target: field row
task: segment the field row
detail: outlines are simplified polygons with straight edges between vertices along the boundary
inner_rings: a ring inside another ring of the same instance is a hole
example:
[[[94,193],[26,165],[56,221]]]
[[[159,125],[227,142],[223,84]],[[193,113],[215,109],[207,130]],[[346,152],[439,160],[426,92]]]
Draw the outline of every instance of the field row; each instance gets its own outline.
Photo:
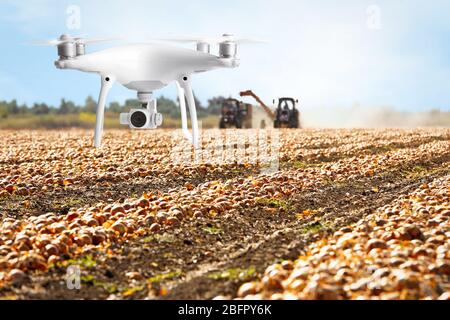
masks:
[[[396,168],[430,163],[434,161],[449,159],[450,141],[428,142],[418,147],[395,150],[384,153],[340,160],[336,162],[319,166],[281,171],[269,174],[264,174],[251,178],[239,178],[223,181],[210,181],[196,186],[188,184],[183,188],[170,191],[164,194],[146,193],[142,198],[131,198],[119,203],[110,204],[100,203],[89,208],[73,208],[65,215],[51,213],[22,220],[4,219],[0,229],[0,256],[5,257],[0,260],[0,280],[4,283],[21,283],[34,270],[47,271],[51,266],[93,250],[110,250],[113,244],[137,237],[142,237],[179,227],[185,220],[200,219],[205,216],[218,217],[226,213],[232,215],[240,212],[245,214],[248,207],[259,207],[275,214],[286,209],[282,205],[294,195],[332,183],[344,183],[360,177],[372,177]]]
[[[243,284],[236,295],[243,299],[373,299],[450,299],[450,175],[427,184],[423,184],[419,189],[389,205],[385,206],[353,225],[341,228],[331,236],[309,245],[304,254],[294,261],[287,261],[269,266],[260,280]]]
[[[29,141],[17,139],[17,146],[4,147],[5,160],[0,165],[0,199],[33,194],[40,195],[58,192],[69,194],[81,187],[110,186],[118,183],[158,177],[168,180],[177,179],[219,179],[237,174],[258,174],[263,167],[301,167],[321,162],[332,161],[346,157],[377,153],[423,144],[429,142],[450,139],[450,132],[430,130],[409,132],[396,131],[364,132],[339,131],[333,134],[312,131],[302,135],[295,131],[289,131],[279,137],[275,136],[274,132],[262,135],[254,131],[247,131],[243,134],[237,131],[230,131],[227,138],[221,138],[220,132],[210,131],[205,132],[204,139],[206,149],[193,155],[188,145],[178,151],[170,142],[170,133],[165,131],[158,138],[140,141],[135,137],[127,140],[125,132],[118,135],[116,144],[105,147],[99,151],[88,147],[87,138],[71,138],[70,134],[54,138],[57,143],[31,136]],[[230,140],[232,145],[228,150],[223,146],[226,139]]]
[[[281,151],[299,151],[307,149],[322,149],[333,148],[341,145],[354,143],[367,145],[397,141],[398,142],[405,142],[417,139],[434,137],[448,139],[450,135],[450,129],[427,129],[401,130],[385,129],[369,130],[363,129],[321,130],[305,129],[301,131],[293,130],[229,130],[225,131],[215,130],[206,130],[202,132],[202,145],[207,145],[213,140],[219,140],[223,143],[237,139],[242,136],[256,138],[258,134],[268,132],[270,136],[277,136],[280,142]],[[55,160],[60,160],[77,156],[98,158],[102,153],[92,147],[92,132],[74,129],[65,131],[1,131],[3,144],[0,149],[2,155],[1,164]],[[160,130],[156,132],[140,132],[111,130],[105,132],[105,142],[102,148],[106,153],[122,150],[126,153],[130,152],[153,151],[158,154],[166,154],[175,146],[181,144],[187,145],[183,137],[176,130]]]

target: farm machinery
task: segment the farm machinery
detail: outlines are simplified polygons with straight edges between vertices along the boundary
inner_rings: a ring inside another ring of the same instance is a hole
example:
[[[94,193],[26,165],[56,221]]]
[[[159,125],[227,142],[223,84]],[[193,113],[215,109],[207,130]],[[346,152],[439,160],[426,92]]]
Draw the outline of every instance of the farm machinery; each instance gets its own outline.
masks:
[[[240,93],[241,97],[249,96],[254,98],[260,105],[274,123],[274,128],[300,128],[299,113],[297,108],[298,100],[291,98],[287,97],[279,98],[277,107],[275,111],[270,108],[252,91],[248,90]],[[274,99],[274,105],[277,103]]]
[[[278,99],[278,106],[276,110],[276,115],[274,123],[274,128],[299,128],[299,112],[297,109],[296,105],[299,101],[292,98],[285,97]]]
[[[219,127],[222,129],[227,128],[234,127],[239,129],[242,128],[252,128],[252,105],[243,103],[243,102],[236,99],[230,98],[224,100],[221,107],[221,115]]]

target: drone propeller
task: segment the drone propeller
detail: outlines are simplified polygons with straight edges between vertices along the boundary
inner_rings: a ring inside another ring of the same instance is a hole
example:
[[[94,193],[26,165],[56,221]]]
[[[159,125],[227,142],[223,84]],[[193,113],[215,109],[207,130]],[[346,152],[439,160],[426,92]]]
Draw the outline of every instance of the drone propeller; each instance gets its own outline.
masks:
[[[85,35],[74,37],[67,35],[63,35],[57,39],[50,40],[44,41],[33,42],[31,43],[32,45],[41,46],[57,46],[63,44],[69,43],[80,44],[89,44],[105,42],[119,40],[116,38],[109,38],[89,39],[85,39],[84,37]]]
[[[226,42],[232,42],[238,44],[266,43],[266,41],[257,39],[247,38],[235,38],[234,35],[229,34],[225,34],[219,37],[197,37],[175,38],[171,38],[157,39],[155,40],[162,41],[182,43],[203,43],[212,45],[214,44],[218,44]]]
[[[76,43],[90,44],[106,42],[115,41],[120,39],[117,38],[105,38],[89,39],[77,38],[76,41]]]

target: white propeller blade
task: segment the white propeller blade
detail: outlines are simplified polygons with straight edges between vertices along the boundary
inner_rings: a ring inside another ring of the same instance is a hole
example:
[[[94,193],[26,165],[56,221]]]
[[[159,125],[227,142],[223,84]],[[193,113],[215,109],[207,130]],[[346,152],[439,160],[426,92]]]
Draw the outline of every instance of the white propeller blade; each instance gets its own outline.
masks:
[[[84,39],[85,35],[81,35],[83,36],[78,36],[74,37],[70,36],[65,36],[58,39],[56,39],[45,41],[38,41],[30,43],[31,45],[40,46],[57,46],[61,44],[68,43],[72,43],[70,42],[76,43],[91,44],[104,42],[120,40],[117,38],[110,38],[88,39]]]
[[[76,41],[78,43],[90,44],[97,43],[107,42],[121,40],[118,38],[109,38],[89,39],[77,38]]]
[[[257,39],[247,38],[236,38],[231,35],[226,35],[219,37],[196,37],[176,38],[172,38],[154,39],[160,41],[175,42],[182,43],[198,43],[217,44],[229,41],[230,42],[234,42],[238,44],[264,43],[267,41]]]

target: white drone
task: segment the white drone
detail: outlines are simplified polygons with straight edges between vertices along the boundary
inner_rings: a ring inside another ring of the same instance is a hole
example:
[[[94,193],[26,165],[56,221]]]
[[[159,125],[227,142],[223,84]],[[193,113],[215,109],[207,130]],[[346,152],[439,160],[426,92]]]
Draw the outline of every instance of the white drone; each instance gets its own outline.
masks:
[[[191,43],[197,43],[197,50],[192,50],[160,43],[124,45],[88,54],[84,51],[87,44],[106,40],[90,40],[63,35],[58,39],[42,43],[46,45],[55,45],[58,49],[59,60],[54,63],[58,69],[72,69],[87,72],[97,73],[101,75],[101,89],[97,109],[96,124],[94,140],[95,147],[100,147],[102,138],[105,105],[108,92],[116,81],[129,89],[137,91],[138,98],[143,107],[142,109],[133,109],[128,113],[120,115],[120,123],[128,125],[133,129],[154,129],[162,125],[162,115],[157,112],[157,103],[153,96],[154,91],[162,88],[175,81],[177,85],[181,111],[182,125],[182,130],[187,139],[198,149],[199,143],[199,132],[196,109],[191,83],[191,75],[197,73],[204,72],[219,68],[235,68],[239,66],[239,61],[237,57],[237,45],[241,43],[258,42],[250,39],[235,39],[233,35],[226,34],[218,38],[168,39],[158,41],[169,41]],[[188,129],[186,106],[186,99],[188,104],[191,119],[192,133]],[[211,44],[219,44],[219,56],[210,53]]]

